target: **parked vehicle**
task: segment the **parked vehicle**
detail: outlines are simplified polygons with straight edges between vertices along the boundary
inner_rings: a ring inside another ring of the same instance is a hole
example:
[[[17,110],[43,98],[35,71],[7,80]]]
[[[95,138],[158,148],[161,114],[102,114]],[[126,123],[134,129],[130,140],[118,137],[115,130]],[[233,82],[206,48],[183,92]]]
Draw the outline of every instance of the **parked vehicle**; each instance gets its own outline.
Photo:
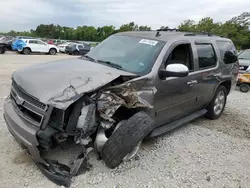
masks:
[[[52,40],[48,40],[48,42],[46,43],[50,44],[54,44],[54,41]]]
[[[160,31],[127,32],[117,33],[107,38],[84,56],[80,58],[71,59],[37,65],[16,71],[12,76],[12,83],[10,95],[4,102],[4,116],[9,130],[24,149],[31,155],[38,166],[49,179],[60,185],[69,186],[72,176],[78,175],[78,170],[82,167],[89,168],[87,158],[92,146],[109,168],[116,168],[122,161],[131,159],[137,152],[141,143],[144,138],[159,136],[177,127],[204,115],[210,119],[217,119],[222,115],[229,93],[236,86],[239,65],[235,48],[231,40],[223,37],[194,33]],[[70,140],[81,145],[83,153],[79,155],[70,168],[45,156],[41,153],[54,149],[59,144]]]
[[[27,55],[33,52],[46,53],[52,55],[56,55],[57,52],[59,52],[59,50],[57,46],[48,44],[42,41],[43,40],[31,39],[26,39],[25,41],[25,45],[19,47],[18,50],[19,52]]]
[[[249,72],[250,72],[250,49],[245,49],[247,50],[242,51],[238,56],[240,67],[239,66],[240,72],[240,73]]]
[[[0,43],[0,54],[4,54],[7,48],[7,45],[4,43]]]
[[[70,44],[72,45],[67,45],[65,48],[65,53],[69,54],[70,55],[84,55],[90,51],[91,47],[90,45],[86,44]]]
[[[71,43],[62,43],[64,44],[59,44],[58,47],[60,52],[65,53],[66,46],[73,44]]]
[[[248,92],[250,88],[250,72],[246,72],[242,74],[239,74],[238,79],[237,85],[239,86],[241,92]]]

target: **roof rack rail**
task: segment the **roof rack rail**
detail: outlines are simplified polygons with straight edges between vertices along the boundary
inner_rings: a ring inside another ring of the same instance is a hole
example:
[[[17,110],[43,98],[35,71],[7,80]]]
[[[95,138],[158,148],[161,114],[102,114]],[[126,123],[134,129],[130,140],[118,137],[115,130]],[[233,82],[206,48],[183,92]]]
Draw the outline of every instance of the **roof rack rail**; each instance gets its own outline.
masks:
[[[179,31],[179,29],[173,28],[174,29],[166,28],[162,28],[155,30],[158,31]]]
[[[212,36],[216,36],[218,35],[209,32],[197,31],[185,31],[187,32],[183,35],[186,36],[194,36],[201,35]]]

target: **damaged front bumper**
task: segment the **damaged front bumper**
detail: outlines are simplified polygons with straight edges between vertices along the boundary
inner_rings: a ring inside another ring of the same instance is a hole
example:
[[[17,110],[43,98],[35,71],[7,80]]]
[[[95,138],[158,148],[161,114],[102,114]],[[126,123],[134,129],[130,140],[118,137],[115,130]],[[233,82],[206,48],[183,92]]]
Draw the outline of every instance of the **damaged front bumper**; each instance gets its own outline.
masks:
[[[15,110],[11,100],[9,97],[5,100],[4,107],[4,118],[6,122],[9,131],[13,136],[20,146],[23,149],[29,154],[42,172],[46,177],[58,185],[62,185],[68,187],[71,183],[71,177],[77,175],[84,162],[85,164],[85,170],[88,170],[88,166],[90,167],[87,161],[87,156],[91,150],[84,150],[84,147],[82,152],[74,162],[71,167],[69,167],[56,161],[47,159],[44,158],[38,148],[39,144],[37,139],[36,134],[39,129],[38,127],[35,127],[19,117]]]

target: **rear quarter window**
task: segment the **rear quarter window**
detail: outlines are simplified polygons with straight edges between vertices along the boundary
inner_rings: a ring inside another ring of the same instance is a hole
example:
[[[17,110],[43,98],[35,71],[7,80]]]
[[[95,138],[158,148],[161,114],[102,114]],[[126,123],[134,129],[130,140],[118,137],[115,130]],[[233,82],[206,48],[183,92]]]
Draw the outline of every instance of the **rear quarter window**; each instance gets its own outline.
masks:
[[[212,44],[196,44],[197,53],[198,55],[199,69],[206,69],[210,68],[215,67],[217,62],[217,58],[213,47]]]
[[[220,52],[220,56],[224,63],[227,64],[235,63],[236,60],[237,62],[237,53],[236,49],[234,45],[231,41],[216,41],[216,43],[218,47]]]

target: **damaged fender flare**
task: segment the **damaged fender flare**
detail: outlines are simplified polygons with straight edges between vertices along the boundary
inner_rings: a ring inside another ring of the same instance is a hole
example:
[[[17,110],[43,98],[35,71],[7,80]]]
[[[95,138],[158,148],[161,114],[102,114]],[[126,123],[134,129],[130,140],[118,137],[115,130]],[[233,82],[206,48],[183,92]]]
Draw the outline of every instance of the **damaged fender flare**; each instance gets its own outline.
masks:
[[[140,142],[151,132],[154,126],[154,120],[146,113],[142,111],[135,114],[131,117],[125,122],[115,131],[113,133],[103,147],[101,154],[102,158],[107,166],[111,168],[114,168],[118,166],[122,162],[123,158],[135,148],[138,144]]]

